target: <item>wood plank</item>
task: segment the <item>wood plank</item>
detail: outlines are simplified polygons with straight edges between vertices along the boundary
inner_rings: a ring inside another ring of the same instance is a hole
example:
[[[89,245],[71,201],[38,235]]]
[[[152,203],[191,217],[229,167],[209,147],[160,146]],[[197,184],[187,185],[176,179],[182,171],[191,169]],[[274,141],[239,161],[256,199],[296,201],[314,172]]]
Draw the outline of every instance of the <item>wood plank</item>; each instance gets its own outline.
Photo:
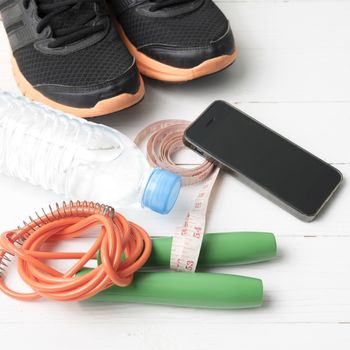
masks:
[[[350,157],[349,151],[350,145],[350,139],[348,135],[348,128],[344,127],[350,118],[350,103],[327,103],[323,104],[315,103],[235,103],[233,105],[294,142],[304,148],[330,163],[350,163]],[[141,103],[132,108],[113,115],[93,119],[94,122],[101,123],[116,128],[133,139],[139,131],[151,123],[163,119],[183,119],[191,121],[197,118],[214,99],[205,93],[206,98],[199,104],[180,104],[178,108],[173,108],[167,104],[152,105]],[[181,154],[176,159],[179,163],[187,164],[198,163],[202,160],[191,152]],[[150,97],[146,94],[146,100]],[[174,100],[177,100],[175,95]]]
[[[258,325],[254,323],[247,325],[238,325],[228,322],[212,324],[210,319],[191,324],[180,320],[170,326],[159,321],[136,324],[120,322],[104,322],[100,319],[92,321],[93,315],[89,315],[87,310],[84,321],[74,324],[40,325],[40,341],[35,342],[35,349],[40,350],[46,350],[48,342],[51,350],[60,350],[66,348],[68,344],[70,348],[102,349],[111,350],[118,348],[134,350],[138,348],[148,350],[174,350],[191,349],[195,350],[230,349],[234,348],[247,350],[266,349],[276,350],[281,348],[285,350],[306,349],[329,350],[336,346],[336,350],[347,350],[350,339],[348,325],[311,324],[282,324]],[[32,343],[33,335],[38,333],[31,328],[21,324],[3,325],[0,332],[6,344],[9,334],[17,334],[16,347],[26,347]]]
[[[208,212],[207,232],[216,232],[248,230],[271,231],[280,236],[349,236],[350,219],[348,213],[350,202],[350,189],[345,183],[316,220],[311,223],[302,222],[228,174],[222,174],[216,184],[212,195]],[[0,176],[0,185],[2,197],[8,199],[0,204],[1,211],[7,214],[2,217],[0,225],[0,231],[8,230],[15,227],[41,208],[47,209],[49,204],[60,203],[65,199],[70,199],[25,183],[21,181]],[[199,185],[188,187],[183,189],[176,205],[169,215],[160,215],[145,209],[138,209],[122,208],[121,212],[128,218],[140,224],[152,235],[171,235],[177,227],[182,225],[186,214],[199,190]],[[337,167],[342,171],[345,178],[350,177],[350,165],[342,165]],[[14,209],[9,209],[10,202]]]
[[[295,237],[280,237],[278,239],[279,252],[276,260],[266,263],[216,269],[210,270],[215,272],[237,274],[261,278],[264,282],[265,296],[264,307],[257,309],[235,311],[219,310],[189,309],[159,306],[128,304],[98,303],[58,303],[46,301],[29,303],[19,302],[6,297],[0,298],[0,306],[4,317],[0,318],[0,324],[29,324],[39,326],[47,324],[73,325],[83,323],[92,323],[99,324],[108,322],[116,326],[120,324],[130,324],[137,328],[146,323],[161,323],[165,326],[190,324],[225,325],[226,329],[236,324],[264,324],[287,323],[299,324],[314,323],[350,323],[350,305],[349,301],[350,281],[348,274],[350,263],[349,247],[350,237],[319,237],[315,238]],[[15,286],[21,286],[14,277],[12,265],[8,273],[10,285]],[[82,244],[78,239],[74,249]]]
[[[211,99],[225,99],[231,102],[247,102],[252,101],[271,102],[316,101],[327,102],[332,101],[349,102],[349,94],[350,71],[348,64],[350,58],[349,39],[347,33],[350,10],[349,2],[337,1],[335,7],[334,2],[317,2],[243,2],[219,4],[232,23],[239,49],[239,57],[237,63],[232,68],[218,75],[184,85],[166,85],[155,82],[148,82],[147,97],[144,102],[158,105],[160,101],[171,109],[185,108],[191,105],[202,107],[207,103],[205,96]],[[1,69],[1,78],[7,70]],[[6,78],[6,85],[13,87]],[[5,35],[2,29],[1,38]],[[5,42],[3,37],[1,43]]]
[[[350,224],[348,212],[350,195],[349,188],[345,183],[316,220],[311,223],[302,222],[273,203],[228,174],[222,174],[215,186],[208,211],[207,232],[221,232],[242,230],[247,231],[251,230],[272,232],[281,236],[349,236],[349,229]],[[127,217],[140,223],[152,234],[160,235],[172,233],[182,223],[195,195],[200,190],[194,186],[183,190],[176,206],[169,215],[160,217],[156,214],[149,212],[142,213],[138,210],[124,209],[123,211]],[[339,167],[346,179],[350,175],[350,169],[348,165]]]

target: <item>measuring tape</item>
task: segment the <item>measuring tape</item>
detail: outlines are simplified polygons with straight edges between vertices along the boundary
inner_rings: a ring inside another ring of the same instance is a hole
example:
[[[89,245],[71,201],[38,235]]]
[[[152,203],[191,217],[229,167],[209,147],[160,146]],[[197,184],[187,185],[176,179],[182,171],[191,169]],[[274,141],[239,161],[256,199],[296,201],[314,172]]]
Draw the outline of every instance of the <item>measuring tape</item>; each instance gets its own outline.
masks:
[[[186,186],[205,181],[198,194],[193,205],[187,215],[183,226],[176,229],[172,242],[170,268],[177,271],[195,272],[201,248],[205,227],[207,209],[211,192],[219,172],[219,168],[215,167],[213,163],[206,160],[197,167],[190,169],[181,168],[172,161],[171,156],[179,150],[185,147],[183,143],[183,137],[185,129],[189,126],[190,122],[183,120],[172,119],[159,121],[152,124],[141,130],[134,140],[135,144],[140,145],[144,140],[148,138],[147,145],[147,158],[150,164],[154,167],[159,167],[177,174],[182,177],[182,184]]]

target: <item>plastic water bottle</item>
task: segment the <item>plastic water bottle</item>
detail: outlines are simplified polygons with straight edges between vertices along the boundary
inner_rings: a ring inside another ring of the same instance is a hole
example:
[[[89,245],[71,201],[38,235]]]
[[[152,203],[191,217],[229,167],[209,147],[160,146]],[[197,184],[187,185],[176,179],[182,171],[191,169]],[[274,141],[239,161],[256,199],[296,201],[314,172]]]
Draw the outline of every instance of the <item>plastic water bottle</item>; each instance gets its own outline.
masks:
[[[65,114],[40,104],[31,102],[27,99],[0,91],[0,172],[9,176],[15,177],[63,195],[70,199],[90,200],[114,206],[118,208],[138,204],[163,214],[168,213],[175,204],[181,185],[180,177],[170,172],[156,168],[151,168],[144,156],[134,143],[123,134],[109,127],[97,124]]]

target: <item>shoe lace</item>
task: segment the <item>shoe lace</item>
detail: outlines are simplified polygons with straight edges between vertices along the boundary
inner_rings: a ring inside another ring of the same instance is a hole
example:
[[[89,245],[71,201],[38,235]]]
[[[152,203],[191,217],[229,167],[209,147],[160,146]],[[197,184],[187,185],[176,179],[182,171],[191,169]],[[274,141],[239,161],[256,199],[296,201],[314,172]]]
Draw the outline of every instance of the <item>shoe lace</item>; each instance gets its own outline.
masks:
[[[101,24],[94,25],[93,20],[98,19],[107,14],[99,9],[101,9],[102,0],[23,0],[23,4],[25,8],[28,8],[30,1],[35,1],[37,5],[40,19],[36,29],[39,34],[43,31],[45,27],[50,26],[55,40],[51,42],[47,45],[51,48],[55,48],[69,44],[85,38],[105,29],[105,25]],[[74,16],[74,24],[69,24],[65,19],[68,14]],[[84,8],[84,17],[79,14],[79,8]]]
[[[186,3],[193,1],[194,0],[150,0],[154,5],[150,7],[149,11],[154,12],[161,9],[178,5]]]

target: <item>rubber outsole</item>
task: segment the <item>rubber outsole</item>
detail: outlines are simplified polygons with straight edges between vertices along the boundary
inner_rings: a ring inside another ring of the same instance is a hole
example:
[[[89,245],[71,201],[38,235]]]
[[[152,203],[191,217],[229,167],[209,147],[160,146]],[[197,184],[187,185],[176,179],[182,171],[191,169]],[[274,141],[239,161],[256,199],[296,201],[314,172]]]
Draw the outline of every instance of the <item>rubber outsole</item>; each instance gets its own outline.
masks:
[[[140,75],[140,86],[138,91],[134,94],[124,93],[117,96],[99,101],[93,108],[77,108],[58,103],[46,97],[32,86],[26,79],[21,72],[14,57],[12,57],[12,67],[14,76],[17,84],[23,95],[31,99],[32,100],[40,102],[54,108],[73,115],[84,118],[96,117],[113,113],[128,108],[142,100],[144,93],[144,83],[142,78]]]
[[[131,55],[135,57],[138,68],[141,74],[157,80],[169,82],[183,82],[192,80],[218,72],[230,66],[235,60],[237,56],[236,49],[231,55],[224,55],[209,59],[192,68],[179,68],[165,64],[151,58],[138,50],[130,41],[119,23],[115,22],[116,27],[119,34],[125,45],[128,49]]]

